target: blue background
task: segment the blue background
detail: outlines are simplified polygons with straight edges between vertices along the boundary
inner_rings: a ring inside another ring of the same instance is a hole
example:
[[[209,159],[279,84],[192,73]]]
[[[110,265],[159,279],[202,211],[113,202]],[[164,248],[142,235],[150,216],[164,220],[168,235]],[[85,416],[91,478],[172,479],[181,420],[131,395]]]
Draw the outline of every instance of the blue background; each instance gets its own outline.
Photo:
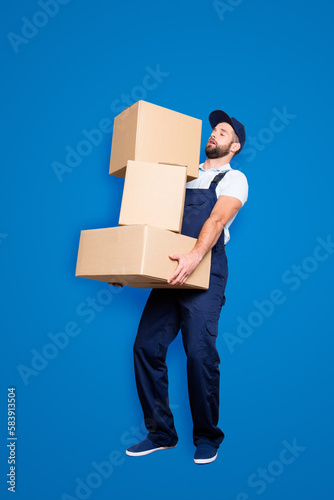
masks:
[[[0,436],[1,496],[7,499],[7,386],[17,387],[17,498],[40,500],[84,498],[151,499],[215,498],[230,500],[262,499],[329,498],[333,495],[333,368],[331,351],[333,346],[332,281],[334,261],[333,248],[319,250],[317,238],[333,238],[333,194],[331,78],[333,6],[328,2],[299,1],[229,0],[225,2],[152,2],[64,1],[53,14],[41,16],[38,1],[22,0],[2,5],[1,156],[2,181],[0,186],[1,342]],[[231,166],[245,172],[250,185],[249,199],[233,224],[227,250],[230,271],[226,304],[221,316],[218,343],[221,360],[221,401],[220,424],[226,435],[215,463],[202,468],[193,463],[192,427],[186,385],[185,357],[179,335],[169,350],[170,397],[180,441],[176,449],[136,459],[125,456],[125,448],[144,436],[142,415],[136,392],[132,363],[132,343],[149,290],[114,289],[103,283],[74,278],[80,229],[117,226],[123,181],[107,174],[112,134],[108,133],[59,180],[53,162],[64,163],[68,148],[76,149],[84,138],[82,131],[96,129],[103,118],[113,119],[125,106],[141,99],[203,119],[202,150],[210,133],[207,117],[212,109],[221,108],[245,123],[249,141]],[[45,347],[52,342],[49,335],[63,332],[70,322],[76,323],[77,332],[63,348]],[[33,374],[22,375],[24,368],[31,369],[33,356],[46,350],[50,355]],[[282,451],[294,442],[301,448],[282,465]],[[97,475],[93,464],[113,460],[103,478]],[[164,76],[148,79],[149,69],[162,72]],[[266,478],[259,482],[259,469],[267,469]],[[27,20],[36,22],[40,27],[27,29]],[[80,481],[92,487],[75,491]],[[278,290],[280,304],[271,302]],[[283,121],[273,117],[286,113]],[[96,311],[88,302],[94,298]]]

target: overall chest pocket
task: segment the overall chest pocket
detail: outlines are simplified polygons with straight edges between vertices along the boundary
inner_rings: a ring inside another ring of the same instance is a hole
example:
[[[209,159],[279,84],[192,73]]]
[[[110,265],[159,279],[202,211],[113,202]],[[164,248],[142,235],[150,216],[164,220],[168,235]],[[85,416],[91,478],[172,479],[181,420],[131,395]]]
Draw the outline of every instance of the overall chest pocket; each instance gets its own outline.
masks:
[[[188,225],[194,225],[201,228],[205,221],[210,215],[212,208],[209,198],[203,194],[195,193],[190,196],[186,196],[184,211],[183,222]]]

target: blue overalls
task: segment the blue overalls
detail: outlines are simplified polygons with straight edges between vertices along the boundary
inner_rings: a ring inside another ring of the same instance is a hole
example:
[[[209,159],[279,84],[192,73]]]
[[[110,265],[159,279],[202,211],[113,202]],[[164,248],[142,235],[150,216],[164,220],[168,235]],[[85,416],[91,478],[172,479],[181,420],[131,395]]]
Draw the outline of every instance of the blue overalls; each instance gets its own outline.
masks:
[[[178,437],[175,429],[173,416],[169,406],[167,365],[165,361],[169,344],[173,341],[181,328],[184,348],[187,356],[187,373],[189,398],[193,424],[193,441],[196,447],[199,443],[208,442],[218,448],[224,437],[223,432],[217,427],[219,412],[219,366],[220,360],[216,346],[216,340],[218,333],[218,321],[225,298],[224,294],[228,273],[227,260],[224,247],[224,230],[212,250],[210,281],[208,290],[175,289],[152,289],[141,318],[134,346],[135,375],[138,393],[143,411],[149,439],[159,446],[172,446],[177,443]],[[217,174],[207,189],[186,189],[185,207],[181,233],[197,238],[204,223],[210,215],[217,200],[216,191],[217,184],[225,175],[227,171]]]

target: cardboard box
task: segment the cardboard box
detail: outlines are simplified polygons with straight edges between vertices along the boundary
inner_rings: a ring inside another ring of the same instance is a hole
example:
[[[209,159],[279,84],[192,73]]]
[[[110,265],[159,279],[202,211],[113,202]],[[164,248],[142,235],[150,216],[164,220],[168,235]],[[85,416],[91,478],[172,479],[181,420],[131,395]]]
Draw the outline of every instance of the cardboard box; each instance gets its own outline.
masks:
[[[114,119],[114,125],[109,173],[116,176],[124,177],[128,160],[186,166],[188,181],[198,177],[202,121],[168,109],[143,101],[139,101],[127,108]]]
[[[76,276],[80,277],[109,282],[117,282],[129,286],[143,288],[190,288],[207,289],[209,285],[211,258],[211,252],[208,253],[195,270],[184,285],[178,287],[167,284],[167,280],[176,269],[178,262],[170,259],[168,254],[177,253],[187,253],[195,246],[196,239],[159,228],[146,225],[134,225],[81,231],[76,271]]]
[[[125,225],[146,224],[177,232],[181,231],[184,207],[185,194],[187,174],[186,167],[164,165],[160,165],[156,163],[151,163],[128,161],[127,166],[119,220],[119,225]]]

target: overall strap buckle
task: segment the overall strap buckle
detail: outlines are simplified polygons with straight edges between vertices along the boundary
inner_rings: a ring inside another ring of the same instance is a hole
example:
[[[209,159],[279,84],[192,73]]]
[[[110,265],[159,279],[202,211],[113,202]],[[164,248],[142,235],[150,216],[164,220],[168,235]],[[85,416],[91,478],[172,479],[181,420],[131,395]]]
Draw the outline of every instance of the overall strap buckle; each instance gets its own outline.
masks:
[[[209,189],[215,189],[218,183],[219,183],[229,170],[224,171],[216,175],[212,181],[211,181]]]

